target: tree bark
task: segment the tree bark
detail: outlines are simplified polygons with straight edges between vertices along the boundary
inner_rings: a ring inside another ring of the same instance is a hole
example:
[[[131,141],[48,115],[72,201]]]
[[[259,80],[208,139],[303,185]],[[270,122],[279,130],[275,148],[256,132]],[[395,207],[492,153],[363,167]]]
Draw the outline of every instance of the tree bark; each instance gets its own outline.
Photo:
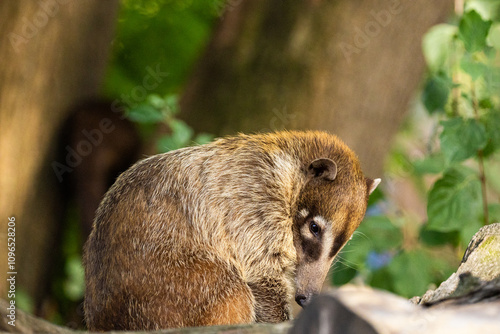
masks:
[[[46,275],[52,259],[57,222],[61,214],[60,199],[58,194],[59,182],[51,165],[56,157],[56,133],[72,105],[97,94],[107,60],[114,29],[118,0],[106,1],[93,0],[81,1],[58,0],[48,1],[0,1],[0,29],[5,35],[0,41],[0,163],[0,234],[2,249],[1,254],[6,254],[6,237],[8,217],[15,217],[16,247],[15,267],[12,271],[16,272],[16,290],[22,289],[36,298],[42,295],[46,286]],[[7,257],[1,256],[0,263],[0,295],[4,296],[7,289],[6,279]]]
[[[349,0],[327,1],[313,0],[292,2],[253,0],[234,0],[229,2],[206,52],[189,82],[181,100],[181,107],[183,118],[197,130],[223,135],[240,131],[247,132],[287,129],[321,129],[337,134],[358,153],[365,171],[370,176],[381,176],[384,158],[419,83],[425,66],[421,50],[421,38],[430,27],[446,19],[453,6],[453,1],[367,0]]]

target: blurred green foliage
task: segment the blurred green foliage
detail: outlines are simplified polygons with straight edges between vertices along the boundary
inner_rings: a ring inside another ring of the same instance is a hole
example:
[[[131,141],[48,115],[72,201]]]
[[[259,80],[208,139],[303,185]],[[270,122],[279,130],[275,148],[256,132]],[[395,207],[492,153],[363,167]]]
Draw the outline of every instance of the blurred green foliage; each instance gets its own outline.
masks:
[[[138,105],[134,108],[130,108],[126,114],[129,119],[139,124],[144,132],[151,133],[150,126],[155,126],[162,123],[166,125],[169,133],[159,138],[156,144],[156,149],[158,153],[162,153],[188,146],[192,144],[204,144],[213,140],[214,136],[210,134],[204,133],[194,136],[194,130],[183,121],[175,117],[179,111],[178,99],[176,95],[168,95],[163,98],[155,94],[148,96],[145,102]]]
[[[143,79],[147,73],[146,68],[159,66],[163,72],[167,72],[168,76],[152,93],[164,94],[177,92],[185,81],[209,39],[212,29],[220,17],[225,1],[221,0],[198,1],[192,0],[122,0],[117,27],[117,33],[113,46],[111,62],[105,79],[104,94],[111,98],[118,98],[121,94],[131,92],[135,87],[143,85]]]
[[[455,24],[441,24],[434,27],[428,32],[423,41],[423,50],[428,66],[429,74],[422,91],[422,103],[435,122],[438,130],[430,141],[439,145],[430,145],[429,153],[424,159],[413,161],[399,155],[390,158],[401,164],[402,159],[405,170],[411,170],[411,177],[420,178],[433,174],[438,176],[428,192],[427,203],[428,221],[417,230],[400,217],[370,216],[370,211],[351,242],[347,245],[334,269],[333,280],[334,284],[343,284],[355,278],[373,286],[390,290],[407,297],[421,295],[433,284],[438,284],[445,279],[454,271],[463,252],[473,234],[483,225],[500,220],[500,189],[498,182],[500,139],[500,31],[500,0],[470,0],[465,2],[464,14],[457,17]],[[497,172],[487,172],[491,168]],[[487,202],[487,193],[491,198]]]

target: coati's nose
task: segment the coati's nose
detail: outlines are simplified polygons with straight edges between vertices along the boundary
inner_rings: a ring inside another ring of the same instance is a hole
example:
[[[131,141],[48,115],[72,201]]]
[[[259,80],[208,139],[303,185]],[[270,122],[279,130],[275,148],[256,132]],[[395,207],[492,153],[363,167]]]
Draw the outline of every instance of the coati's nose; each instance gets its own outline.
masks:
[[[297,294],[295,297],[295,301],[302,307],[304,307],[308,304],[306,295],[301,294]]]

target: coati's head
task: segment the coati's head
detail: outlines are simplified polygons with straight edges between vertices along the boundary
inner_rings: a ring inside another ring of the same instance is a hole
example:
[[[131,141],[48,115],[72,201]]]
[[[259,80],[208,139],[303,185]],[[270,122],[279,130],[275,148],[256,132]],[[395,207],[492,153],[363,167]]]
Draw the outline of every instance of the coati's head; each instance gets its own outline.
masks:
[[[320,291],[334,258],[349,239],[362,220],[366,211],[368,196],[380,184],[380,179],[373,180],[364,177],[357,161],[349,157],[340,156],[337,161],[327,158],[316,159],[306,166],[306,183],[298,199],[297,208],[294,219],[294,242],[297,253],[296,284],[295,300],[299,305],[304,306],[308,304],[312,296]]]

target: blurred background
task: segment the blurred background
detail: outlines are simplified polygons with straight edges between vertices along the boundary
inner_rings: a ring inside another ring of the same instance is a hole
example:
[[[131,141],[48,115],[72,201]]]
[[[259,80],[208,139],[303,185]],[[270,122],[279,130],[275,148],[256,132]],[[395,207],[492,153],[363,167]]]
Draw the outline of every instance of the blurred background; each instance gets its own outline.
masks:
[[[327,283],[336,286],[350,282],[389,290],[405,297],[420,295],[445,279],[456,269],[470,238],[481,226],[500,219],[500,56],[500,0],[330,0],[274,1],[252,0],[111,0],[105,1],[21,0],[0,2],[0,239],[7,255],[7,217],[15,217],[16,306],[53,322],[75,328],[84,328],[82,309],[84,279],[81,258],[82,246],[90,230],[95,209],[118,174],[139,159],[149,155],[209,141],[221,135],[295,129],[320,129],[336,134],[358,154],[365,174],[384,181],[372,197],[366,218],[333,267]],[[6,269],[0,270],[0,296],[7,298]],[[8,256],[1,256],[0,267],[7,268]]]

